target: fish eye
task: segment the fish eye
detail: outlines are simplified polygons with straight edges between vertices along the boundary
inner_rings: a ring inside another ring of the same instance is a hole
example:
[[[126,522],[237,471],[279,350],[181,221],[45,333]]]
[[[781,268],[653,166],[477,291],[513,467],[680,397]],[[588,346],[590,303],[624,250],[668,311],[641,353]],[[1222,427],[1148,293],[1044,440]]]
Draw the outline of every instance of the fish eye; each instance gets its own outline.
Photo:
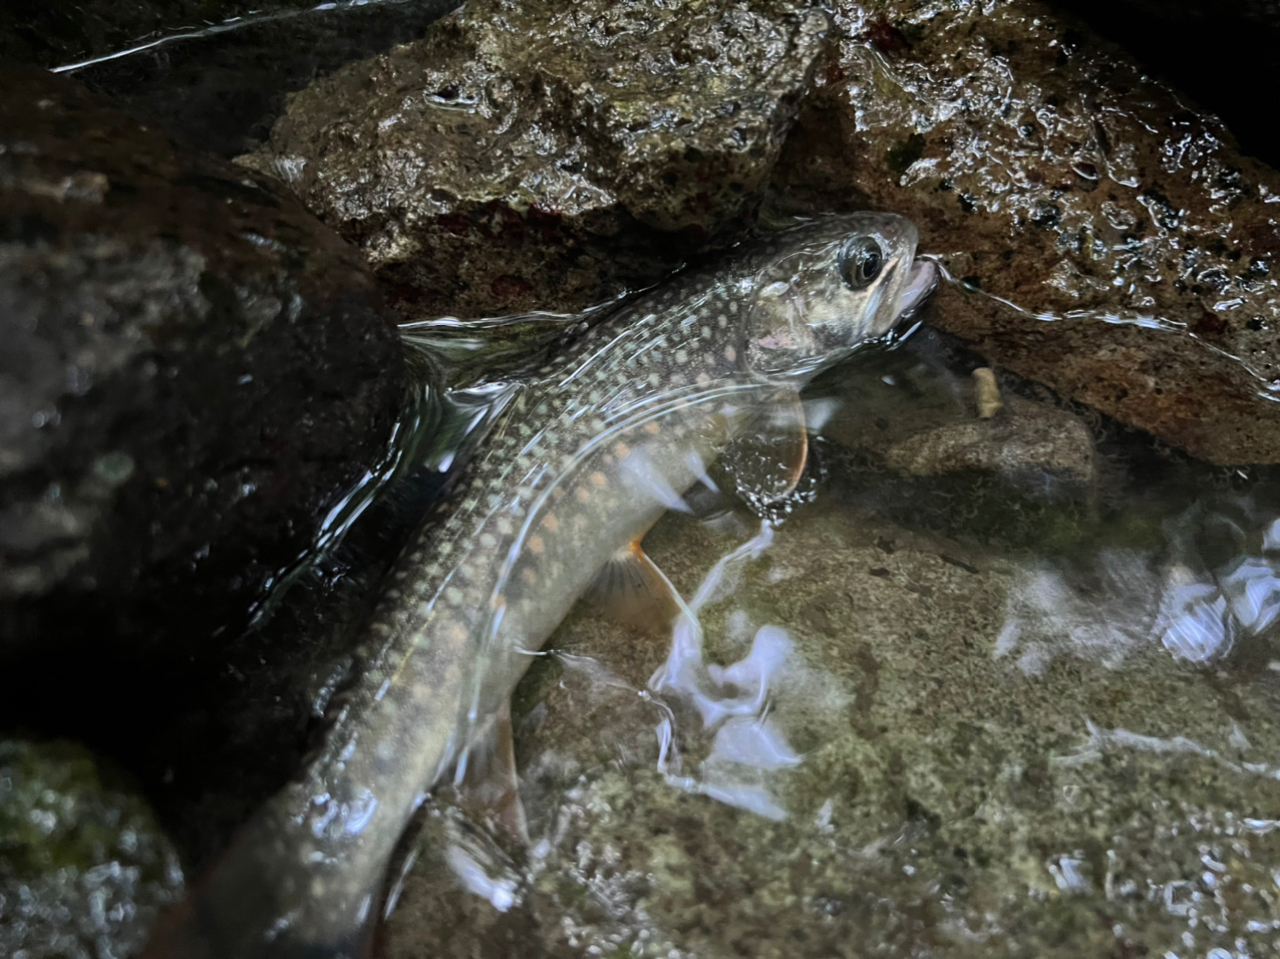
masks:
[[[853,290],[863,289],[876,279],[880,273],[883,263],[883,253],[878,243],[870,237],[863,237],[852,241],[843,248],[839,256],[838,266],[841,277],[846,285]]]

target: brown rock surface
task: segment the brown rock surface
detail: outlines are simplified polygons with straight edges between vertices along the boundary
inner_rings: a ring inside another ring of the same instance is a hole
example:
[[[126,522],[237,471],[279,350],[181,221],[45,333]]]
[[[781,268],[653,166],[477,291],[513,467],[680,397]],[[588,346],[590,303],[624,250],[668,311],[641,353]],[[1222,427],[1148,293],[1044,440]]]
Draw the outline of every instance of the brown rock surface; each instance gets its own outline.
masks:
[[[321,218],[364,247],[374,268],[419,313],[495,314],[533,308],[575,309],[627,287],[652,282],[691,253],[735,239],[752,221],[767,179],[825,43],[826,16],[793,0],[722,0],[693,6],[592,0],[572,4],[479,0],[434,25],[423,40],[344,69],[293,97],[266,147],[245,161],[284,177]]]
[[[891,2],[873,16],[851,3],[840,4],[836,21],[846,34],[789,139],[775,178],[777,208],[787,212],[866,206],[892,209],[914,218],[922,232],[921,246],[978,293],[952,286],[939,290],[937,323],[971,341],[988,359],[1219,464],[1280,461],[1280,363],[1275,338],[1280,327],[1280,175],[1240,154],[1222,125],[1140,71],[1126,55],[1091,37],[1040,3],[1017,0],[987,7]]]

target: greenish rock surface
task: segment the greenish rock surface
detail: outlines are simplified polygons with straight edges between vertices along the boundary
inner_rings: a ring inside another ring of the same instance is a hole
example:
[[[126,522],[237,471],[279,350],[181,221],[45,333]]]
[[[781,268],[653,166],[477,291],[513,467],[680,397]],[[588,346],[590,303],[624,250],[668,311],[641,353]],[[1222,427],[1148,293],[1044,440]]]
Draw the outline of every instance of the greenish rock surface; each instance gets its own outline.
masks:
[[[825,45],[826,15],[795,0],[723,0],[684,4],[478,0],[433,25],[423,40],[344,68],[292,97],[265,147],[242,161],[286,179],[319,217],[364,248],[372,266],[414,312],[495,315],[516,310],[579,308],[620,290],[653,282],[688,255],[735,240],[752,223],[768,177]]]
[[[140,948],[160,909],[180,897],[184,881],[175,851],[159,828],[145,802],[100,767],[93,756],[78,746],[60,742],[39,744],[17,740],[0,740],[0,954],[13,959],[123,959]]]

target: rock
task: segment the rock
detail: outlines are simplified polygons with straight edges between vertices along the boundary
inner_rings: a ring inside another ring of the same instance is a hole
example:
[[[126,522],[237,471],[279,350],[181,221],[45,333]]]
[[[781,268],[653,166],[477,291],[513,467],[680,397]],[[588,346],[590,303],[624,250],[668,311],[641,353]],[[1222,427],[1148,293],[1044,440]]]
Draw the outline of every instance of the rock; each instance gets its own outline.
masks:
[[[939,290],[935,322],[969,341],[989,360],[1217,464],[1280,462],[1280,356],[1274,343],[1280,315],[1280,230],[1274,210],[1280,179],[1274,171],[1241,155],[1217,119],[1197,111],[1119,52],[1033,0],[1008,0],[991,7],[891,3],[871,15],[855,4],[838,4],[837,22],[845,34],[788,141],[774,178],[775,212],[868,206],[891,209],[913,218],[922,231],[921,249],[936,255],[958,283]]]
[[[23,2],[7,4],[0,14],[0,62],[37,65],[50,68],[117,52],[138,44],[140,38],[154,38],[155,34],[190,28],[194,24],[212,24],[255,13],[313,7],[311,0],[271,0],[266,4],[244,0],[137,0],[124,4],[108,0],[88,0],[71,10],[58,5]]]
[[[1273,0],[1245,0],[1227,5],[1208,0],[1058,0],[1053,8],[1084,18],[1095,32],[1120,46],[1139,60],[1145,71],[1162,78],[1223,119],[1245,152],[1275,167],[1280,164],[1280,133],[1258,108],[1259,98],[1268,96],[1272,86],[1274,50],[1280,47],[1280,5]]]
[[[1080,417],[1063,406],[1028,398],[1011,391],[1027,387],[1012,377],[1000,393],[999,408],[990,417],[982,418],[977,380],[925,363],[906,352],[883,378],[840,376],[834,389],[820,391],[826,398],[809,401],[824,410],[828,399],[857,415],[837,415],[819,429],[824,439],[856,454],[866,463],[920,478],[969,470],[995,473],[1015,487],[1044,489],[1052,484],[1087,494],[1099,480],[1093,433]],[[992,371],[980,367],[975,373]]]
[[[621,4],[599,0],[571,4],[480,0],[432,26],[425,38],[370,61],[350,65],[291,98],[266,147],[243,161],[284,178],[322,219],[362,246],[376,272],[415,313],[499,314],[533,308],[570,310],[658,278],[688,255],[736,239],[753,219],[763,188],[825,43],[826,16],[796,0],[722,0],[693,7],[634,0]]]
[[[889,467],[917,477],[962,470],[996,471],[1016,480],[1047,474],[1058,480],[1087,488],[1096,480],[1092,435],[1075,416],[1017,397],[1006,399],[1006,412],[997,419],[973,420],[929,428],[904,439],[884,452],[884,463]]]
[[[79,642],[100,653],[130,645],[190,657],[212,636],[241,624],[264,584],[309,547],[321,518],[382,454],[405,393],[405,375],[396,331],[361,257],[268,179],[181,147],[65,79],[34,69],[15,69],[0,78],[0,413],[0,654],[74,648]]]
[[[159,910],[181,897],[184,879],[176,854],[142,799],[84,749],[67,743],[38,744],[17,740],[0,740],[0,953],[18,959],[85,959],[129,955],[141,947]]]
[[[1271,812],[1280,800],[1274,762],[1280,736],[1275,683],[1264,673],[1273,638],[1201,669],[1160,640],[1161,559],[1176,542],[1141,548],[1089,546],[1076,561],[968,548],[944,538],[912,532],[853,505],[838,477],[828,494],[791,514],[759,559],[729,566],[716,598],[702,609],[703,650],[675,657],[685,681],[654,691],[650,681],[672,650],[670,630],[625,628],[580,609],[563,626],[516,696],[517,752],[531,839],[525,853],[479,831],[451,809],[434,809],[382,939],[387,959],[429,954],[443,959],[596,955],[735,957],[860,956],[867,941],[887,958],[927,955],[947,959],[1267,953],[1274,950],[1276,907],[1269,890],[1280,841]],[[646,549],[686,597],[749,535],[749,526],[713,528],[669,513],[646,539]],[[1256,538],[1278,514],[1272,509],[1250,533]]]
[[[180,134],[203,149],[228,158],[260,148],[269,133],[272,123],[283,112],[286,95],[354,60],[366,58],[421,37],[427,25],[458,4],[455,0],[416,0],[412,3],[326,4],[292,15],[247,17],[230,29],[207,30],[172,38],[129,55],[113,57],[67,73],[71,77],[104,94],[168,132]]]

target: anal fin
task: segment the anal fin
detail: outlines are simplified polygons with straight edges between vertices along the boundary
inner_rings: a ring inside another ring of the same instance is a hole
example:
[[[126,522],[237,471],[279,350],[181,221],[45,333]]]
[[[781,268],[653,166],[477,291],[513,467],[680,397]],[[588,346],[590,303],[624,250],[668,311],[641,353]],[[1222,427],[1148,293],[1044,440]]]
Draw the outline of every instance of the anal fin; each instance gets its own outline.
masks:
[[[666,626],[680,609],[680,603],[669,580],[644,552],[638,538],[616,553],[601,571],[583,598],[611,619],[640,627]]]

